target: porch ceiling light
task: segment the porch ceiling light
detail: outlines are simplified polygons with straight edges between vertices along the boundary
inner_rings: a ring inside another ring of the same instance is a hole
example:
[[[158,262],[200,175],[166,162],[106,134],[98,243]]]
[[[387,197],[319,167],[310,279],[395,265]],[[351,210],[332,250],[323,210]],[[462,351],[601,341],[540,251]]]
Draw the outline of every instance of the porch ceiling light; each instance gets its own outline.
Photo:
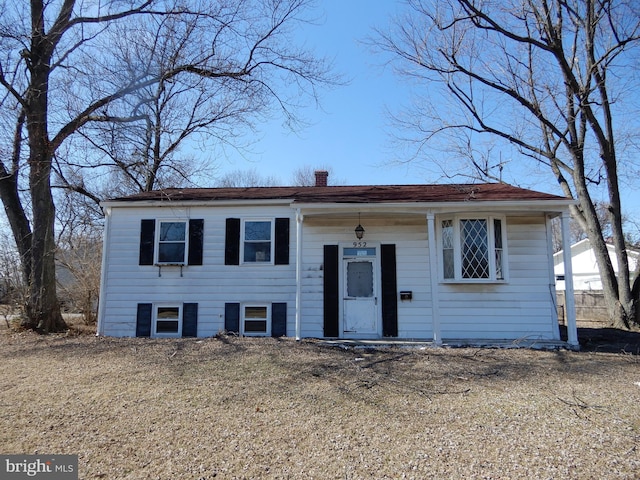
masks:
[[[365,230],[360,223],[360,212],[359,215],[359,222],[356,228],[355,229],[355,234],[358,240],[362,239],[365,232]]]

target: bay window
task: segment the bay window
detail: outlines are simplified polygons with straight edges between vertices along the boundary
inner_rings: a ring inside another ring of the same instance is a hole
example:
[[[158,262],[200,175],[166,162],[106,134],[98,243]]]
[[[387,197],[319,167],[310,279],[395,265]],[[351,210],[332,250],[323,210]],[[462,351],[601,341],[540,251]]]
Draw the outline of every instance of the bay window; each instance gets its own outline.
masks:
[[[492,216],[456,216],[447,218],[441,218],[439,224],[439,245],[441,264],[441,276],[444,281],[479,282],[498,282],[506,280],[505,273],[505,249],[506,241],[505,237],[504,218]]]

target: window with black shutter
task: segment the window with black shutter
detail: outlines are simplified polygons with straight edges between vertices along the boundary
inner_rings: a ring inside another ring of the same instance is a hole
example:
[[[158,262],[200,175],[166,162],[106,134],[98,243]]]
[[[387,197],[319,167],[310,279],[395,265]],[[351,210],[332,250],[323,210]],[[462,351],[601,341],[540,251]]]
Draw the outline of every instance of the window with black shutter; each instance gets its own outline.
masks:
[[[188,221],[141,219],[140,238],[139,265],[197,265],[203,265],[203,245],[204,219],[192,219]]]

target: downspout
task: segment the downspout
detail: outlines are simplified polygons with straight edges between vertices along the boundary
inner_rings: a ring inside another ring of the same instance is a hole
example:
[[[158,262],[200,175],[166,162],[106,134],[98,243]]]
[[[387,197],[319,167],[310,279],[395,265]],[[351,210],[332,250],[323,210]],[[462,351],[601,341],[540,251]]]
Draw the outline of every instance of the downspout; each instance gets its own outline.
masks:
[[[107,273],[108,263],[109,257],[108,253],[110,242],[110,229],[111,207],[104,207],[105,222],[103,235],[102,258],[100,284],[98,303],[98,314],[96,336],[100,336],[104,334],[104,322],[106,293]]]
[[[577,333],[576,315],[574,291],[570,240],[569,227],[570,215],[568,211],[562,212],[561,221],[562,242],[565,282],[565,305],[567,325],[568,343],[571,348],[579,349],[579,345]]]
[[[432,318],[433,340],[434,344],[438,346],[442,345],[439,306],[439,288],[437,262],[437,251],[435,231],[435,216],[431,211],[427,215],[428,240],[429,258],[429,263],[431,290],[432,314]]]
[[[296,214],[296,296],[295,303],[296,301],[295,312],[295,337],[297,341],[301,340],[301,298],[302,288],[301,284],[302,274],[302,232],[303,216],[300,212],[300,209],[297,209]]]
[[[552,324],[553,335],[560,340],[560,338],[558,315],[558,309],[557,294],[555,286],[555,271],[553,245],[553,236],[552,215],[545,215],[546,223],[547,251],[549,274],[549,290],[552,307],[551,308],[550,316]]]

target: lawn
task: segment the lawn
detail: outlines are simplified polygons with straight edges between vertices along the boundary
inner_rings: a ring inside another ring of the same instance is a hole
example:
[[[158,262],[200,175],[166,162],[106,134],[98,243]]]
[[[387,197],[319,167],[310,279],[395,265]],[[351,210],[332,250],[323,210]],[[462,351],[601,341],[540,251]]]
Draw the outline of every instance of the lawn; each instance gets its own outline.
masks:
[[[640,470],[640,356],[635,353],[544,351],[520,349],[421,348],[395,347],[373,349],[330,347],[321,342],[227,337],[169,340],[97,338],[91,335],[40,335],[0,331],[0,356],[3,372],[0,382],[0,454],[78,454],[80,479],[208,479],[258,478],[375,479],[391,478],[566,479],[638,478]]]

